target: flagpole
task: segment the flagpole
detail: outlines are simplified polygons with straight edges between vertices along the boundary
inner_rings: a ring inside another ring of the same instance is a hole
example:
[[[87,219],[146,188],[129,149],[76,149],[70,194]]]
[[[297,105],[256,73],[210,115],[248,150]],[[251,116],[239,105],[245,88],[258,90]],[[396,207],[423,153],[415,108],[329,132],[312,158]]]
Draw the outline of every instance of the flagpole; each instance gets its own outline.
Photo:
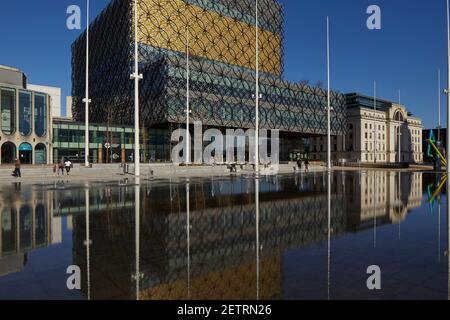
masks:
[[[440,69],[438,69],[438,140],[440,143],[441,125],[441,76]]]
[[[374,112],[375,110],[374,119],[374,128],[373,132],[374,136],[374,163],[378,162],[376,160],[377,156],[376,152],[377,138],[376,139],[377,131],[376,129],[377,125],[376,120],[377,102],[377,85],[375,80],[374,83]]]
[[[135,94],[134,101],[135,99],[134,108],[134,126],[135,134],[134,145],[135,143],[134,152],[135,172],[135,176],[138,177],[140,176],[140,144],[139,121],[139,81],[143,79],[142,74],[139,74],[139,68],[138,61],[139,58],[138,53],[138,31],[137,4],[137,0],[134,0],[134,47],[134,72],[130,78],[134,80],[135,88]]]
[[[330,75],[330,42],[329,21],[329,17],[327,17],[327,151],[328,149],[327,156],[327,166],[328,172],[331,172],[332,167],[331,162],[331,108]]]
[[[446,143],[447,141],[446,152],[447,164],[446,169],[447,175],[449,178],[450,174],[450,151],[448,147],[450,143],[450,98],[449,94],[450,94],[449,88],[450,84],[450,25],[449,4],[449,0],[447,0],[447,42],[448,52],[447,75],[447,87],[446,91],[447,97],[447,136]],[[448,204],[448,212],[450,212],[450,207]],[[447,179],[448,183],[450,182],[450,179]]]
[[[255,43],[256,51],[256,98],[256,102],[255,123],[255,172],[258,177],[259,173],[259,33],[258,26],[259,28],[258,21],[258,0],[256,0],[256,24],[255,22],[256,30],[256,45]]]
[[[190,96],[189,92],[190,88],[190,83],[189,50],[189,26],[187,26],[186,29],[186,84],[186,165],[190,164],[191,157],[190,150],[190,136],[189,131],[190,111]]]
[[[89,167],[89,105],[91,101],[89,98],[89,27],[90,19],[89,15],[90,7],[90,0],[87,0],[87,7],[86,12],[87,10],[86,31],[86,68],[85,77],[86,75],[85,84],[85,98],[82,100],[85,104],[85,167]]]
[[[449,4],[449,0],[447,0],[447,53],[448,57],[447,68],[447,87],[446,91],[447,97],[447,127],[446,134],[447,132],[446,144],[447,142],[446,150],[447,166],[446,164],[447,180],[447,199],[449,199],[450,193],[450,151],[448,147],[450,143],[450,93],[449,89],[450,83],[450,23]],[[448,248],[450,248],[450,205],[448,200],[447,203],[447,213],[448,235]],[[449,260],[448,265],[448,298],[450,301],[450,256],[449,249],[447,249],[447,255]]]

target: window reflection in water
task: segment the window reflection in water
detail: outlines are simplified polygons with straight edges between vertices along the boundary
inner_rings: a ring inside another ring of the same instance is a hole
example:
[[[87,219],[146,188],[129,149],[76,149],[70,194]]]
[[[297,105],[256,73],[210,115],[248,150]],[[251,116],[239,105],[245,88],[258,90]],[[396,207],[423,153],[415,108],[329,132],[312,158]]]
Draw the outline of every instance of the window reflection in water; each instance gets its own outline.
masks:
[[[336,284],[333,266],[340,258],[332,242],[346,234],[355,235],[369,231],[376,225],[378,229],[407,220],[410,213],[424,203],[423,188],[434,181],[434,175],[425,177],[420,173],[369,172],[341,173],[329,176],[303,174],[275,179],[262,177],[257,185],[252,178],[239,177],[231,178],[200,179],[144,182],[138,188],[128,183],[91,184],[87,188],[73,187],[22,190],[23,196],[15,197],[13,191],[3,189],[0,195],[4,198],[0,205],[2,228],[1,258],[15,252],[27,252],[43,245],[50,245],[62,226],[54,222],[64,216],[72,227],[72,243],[73,262],[81,267],[84,278],[81,292],[93,299],[123,298],[134,299],[266,299],[283,297],[285,253],[302,248],[323,247],[328,257],[323,260],[323,275],[318,275],[323,287],[327,284],[327,268],[330,299],[338,298],[333,288]],[[88,207],[89,219],[85,219]]]

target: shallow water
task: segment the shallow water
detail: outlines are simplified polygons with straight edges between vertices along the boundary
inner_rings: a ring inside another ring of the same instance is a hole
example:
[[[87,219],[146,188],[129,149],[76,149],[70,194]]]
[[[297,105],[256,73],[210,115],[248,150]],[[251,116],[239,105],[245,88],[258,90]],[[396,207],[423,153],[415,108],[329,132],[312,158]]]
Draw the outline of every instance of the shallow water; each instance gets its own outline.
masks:
[[[257,182],[251,177],[161,180],[141,180],[138,186],[131,180],[78,184],[61,181],[56,183],[31,185],[16,183],[0,187],[0,299],[286,299],[447,299],[449,295],[448,221],[446,211],[445,187],[430,201],[442,177],[431,173],[369,172],[335,172],[328,191],[328,176],[322,173],[264,177]],[[380,266],[381,290],[369,290],[367,268],[372,265]],[[68,266],[79,266],[81,290],[68,290]]]

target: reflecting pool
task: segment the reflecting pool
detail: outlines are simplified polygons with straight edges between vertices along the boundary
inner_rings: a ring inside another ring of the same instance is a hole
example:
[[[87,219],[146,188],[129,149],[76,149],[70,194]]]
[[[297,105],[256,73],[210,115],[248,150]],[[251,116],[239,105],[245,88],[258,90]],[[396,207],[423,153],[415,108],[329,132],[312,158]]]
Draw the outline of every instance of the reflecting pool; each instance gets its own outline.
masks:
[[[62,181],[52,183],[30,184],[16,183],[0,186],[0,299],[194,299],[231,299],[235,300],[278,299],[448,299],[450,294],[448,245],[449,239],[445,184],[441,176],[431,173],[411,172],[363,171],[357,172],[318,173],[264,177],[257,180],[250,176],[200,178],[164,180],[132,179],[81,184]],[[368,290],[373,279],[367,270],[370,266],[379,266],[381,290]],[[78,280],[81,288],[69,290]]]

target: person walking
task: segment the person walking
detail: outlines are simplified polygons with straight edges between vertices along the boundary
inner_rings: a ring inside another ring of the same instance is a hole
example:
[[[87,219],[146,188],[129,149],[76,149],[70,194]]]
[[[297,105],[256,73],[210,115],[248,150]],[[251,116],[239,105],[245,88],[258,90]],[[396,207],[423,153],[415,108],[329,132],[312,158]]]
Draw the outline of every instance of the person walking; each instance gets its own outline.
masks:
[[[58,176],[61,170],[61,174],[64,175],[64,169],[65,165],[63,159],[62,159],[60,163],[58,165]]]
[[[306,158],[304,164],[305,162],[305,172],[309,172],[309,162],[308,158]]]
[[[16,157],[15,162],[15,169],[13,173],[13,176],[16,177],[21,177],[21,163],[18,157],[17,159]]]
[[[297,166],[299,171],[301,171],[302,167],[302,161],[303,160],[299,159],[297,161]]]
[[[67,160],[64,164],[66,171],[66,172],[68,176],[71,169],[72,165],[72,164],[70,160]]]

